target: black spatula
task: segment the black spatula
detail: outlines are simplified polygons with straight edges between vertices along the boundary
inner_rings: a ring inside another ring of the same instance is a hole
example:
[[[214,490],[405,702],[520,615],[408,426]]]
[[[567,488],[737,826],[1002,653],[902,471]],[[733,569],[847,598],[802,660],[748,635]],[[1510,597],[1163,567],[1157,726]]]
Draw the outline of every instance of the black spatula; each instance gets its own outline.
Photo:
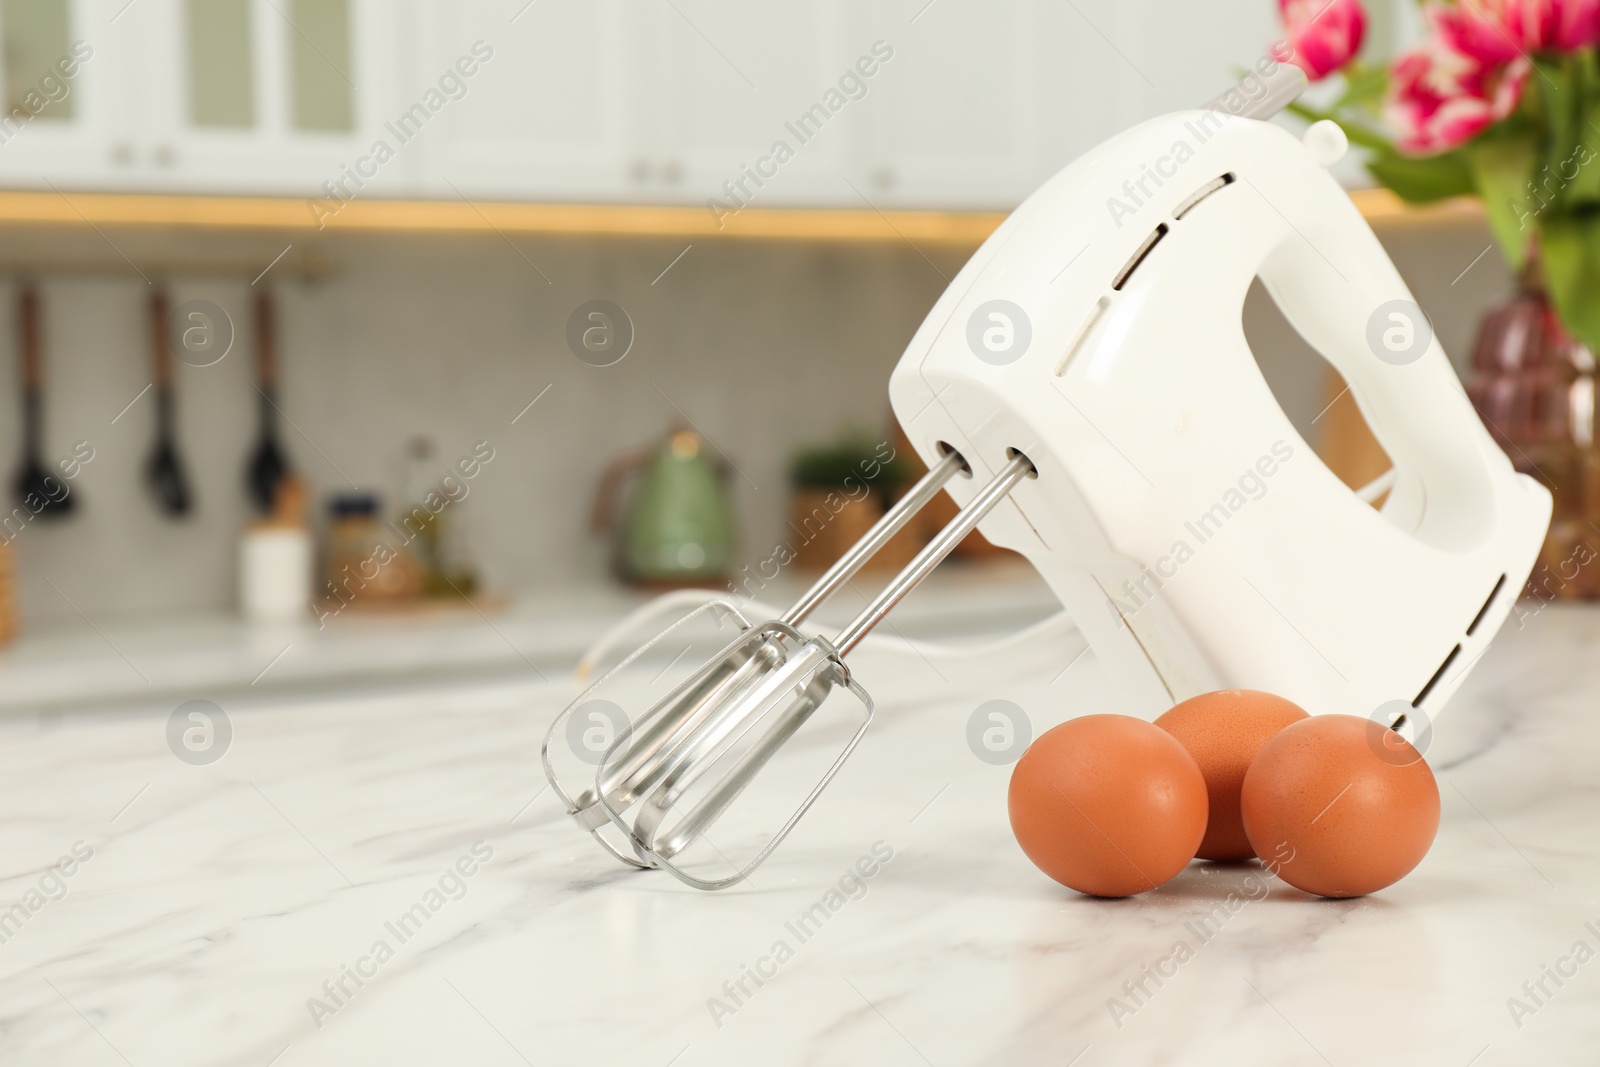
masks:
[[[191,498],[186,470],[177,453],[175,441],[175,401],[172,377],[172,355],[168,346],[168,303],[164,292],[158,289],[151,294],[149,309],[157,422],[156,442],[145,468],[146,483],[161,510],[171,517],[181,517],[190,511]]]
[[[289,464],[278,443],[276,435],[276,391],[275,310],[271,294],[263,289],[257,296],[255,310],[257,370],[257,386],[259,405],[259,432],[257,444],[248,462],[246,474],[249,493],[258,511],[264,514],[272,512],[278,487],[290,470]]]
[[[18,290],[18,316],[22,371],[22,398],[24,433],[24,457],[15,482],[16,497],[25,508],[39,517],[53,519],[64,517],[71,512],[74,502],[66,482],[50,471],[43,461],[43,421],[41,335],[38,294],[31,283],[25,283]]]

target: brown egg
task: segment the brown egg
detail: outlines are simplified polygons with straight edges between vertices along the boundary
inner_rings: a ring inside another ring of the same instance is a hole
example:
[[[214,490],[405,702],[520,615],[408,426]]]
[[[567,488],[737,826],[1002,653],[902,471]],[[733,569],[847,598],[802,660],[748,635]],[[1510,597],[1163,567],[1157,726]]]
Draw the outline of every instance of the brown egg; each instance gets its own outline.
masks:
[[[1171,735],[1144,720],[1118,715],[1089,715],[1066,722],[1042,734],[1019,759],[1010,780],[1008,802],[1011,825],[1021,847],[1032,862],[1053,879],[1081,893],[1120,898],[1153,889],[1181,871],[1193,857],[1205,831],[1207,805],[1204,780],[1193,759]]]
[[[1285,728],[1263,745],[1245,776],[1240,802],[1246,834],[1267,867],[1290,885],[1326,897],[1357,897],[1385,888],[1409,873],[1422,859],[1435,839],[1441,806],[1435,778],[1418,752],[1397,733],[1367,719],[1346,715],[1318,715]]]
[[[1283,698],[1255,690],[1225,690],[1200,695],[1177,704],[1154,722],[1174,736],[1194,758],[1205,780],[1209,801],[1209,816],[1206,832],[1197,853],[1203,859],[1227,861],[1246,860],[1254,856],[1240,813],[1240,792],[1246,772],[1263,743],[1282,729],[1309,716],[1301,707]]]

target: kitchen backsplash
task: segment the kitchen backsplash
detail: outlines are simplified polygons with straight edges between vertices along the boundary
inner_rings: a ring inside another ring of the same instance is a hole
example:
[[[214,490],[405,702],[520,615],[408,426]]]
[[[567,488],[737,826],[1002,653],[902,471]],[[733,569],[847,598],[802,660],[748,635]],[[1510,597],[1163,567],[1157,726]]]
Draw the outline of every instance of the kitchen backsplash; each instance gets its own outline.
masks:
[[[742,524],[741,557],[750,562],[767,556],[787,517],[786,463],[796,446],[828,439],[848,424],[876,433],[887,424],[886,378],[910,336],[971,250],[895,244],[828,245],[617,240],[404,239],[344,238],[329,247],[334,273],[313,282],[266,276],[278,295],[281,441],[311,485],[319,524],[327,494],[354,488],[378,492],[393,509],[409,440],[431,437],[440,475],[484,441],[495,456],[454,506],[487,588],[504,591],[607,580],[607,544],[586,526],[600,471],[617,450],[655,441],[672,426],[689,422],[738,467],[730,486]],[[257,428],[248,281],[171,276],[172,301],[211,300],[229,313],[239,334],[230,353],[212,367],[178,366],[178,446],[190,469],[197,506],[182,522],[160,516],[142,481],[154,434],[145,283],[130,270],[124,275],[43,277],[47,460],[91,453],[72,483],[78,507],[65,522],[30,522],[12,536],[24,622],[138,611],[214,613],[235,606],[237,534],[251,516],[243,471]],[[1480,310],[1508,291],[1508,273],[1494,252],[1457,278],[1489,242],[1480,227],[1392,229],[1385,242],[1459,366],[1465,362]],[[1305,433],[1323,404],[1323,381],[1311,356],[1257,293],[1245,323],[1282,402]],[[608,298],[627,311],[636,336],[626,357],[610,367],[587,366],[567,348],[567,320],[580,303]],[[18,382],[14,300],[8,286],[0,300],[0,383]],[[20,431],[8,428],[0,447],[8,494],[20,456]],[[19,427],[19,389],[0,387],[7,428]]]

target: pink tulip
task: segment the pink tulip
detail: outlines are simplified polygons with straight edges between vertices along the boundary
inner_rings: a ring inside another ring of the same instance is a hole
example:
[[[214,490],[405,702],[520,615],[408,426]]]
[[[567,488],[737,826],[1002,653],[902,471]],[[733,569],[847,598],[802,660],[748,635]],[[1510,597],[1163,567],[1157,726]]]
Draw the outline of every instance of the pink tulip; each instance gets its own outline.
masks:
[[[1470,0],[1462,4],[1427,4],[1425,16],[1445,48],[1485,65],[1508,63],[1522,56],[1523,9],[1530,6],[1529,0]]]
[[[1487,64],[1508,63],[1534,52],[1561,52],[1582,49],[1600,42],[1600,0],[1462,0],[1454,4],[1430,4],[1426,12],[1437,33],[1451,48]]]
[[[1312,81],[1319,81],[1348,64],[1360,49],[1366,25],[1366,16],[1360,0],[1278,0],[1285,29],[1285,39],[1291,50],[1289,61],[1300,67]]]
[[[1398,131],[1397,146],[1404,152],[1419,155],[1435,154],[1462,145],[1493,123],[1506,119],[1517,107],[1531,71],[1531,63],[1520,57],[1504,63],[1486,63],[1472,54],[1456,50],[1442,34],[1396,60],[1391,71],[1390,95],[1385,108],[1388,121]]]
[[[1559,51],[1574,51],[1600,43],[1600,0],[1555,0],[1556,15],[1550,39],[1552,47]]]

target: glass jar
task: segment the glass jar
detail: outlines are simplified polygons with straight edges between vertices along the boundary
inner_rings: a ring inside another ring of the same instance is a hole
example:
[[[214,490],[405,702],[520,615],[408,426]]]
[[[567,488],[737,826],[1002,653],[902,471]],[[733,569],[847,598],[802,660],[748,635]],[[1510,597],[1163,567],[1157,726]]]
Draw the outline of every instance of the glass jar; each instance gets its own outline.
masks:
[[[328,533],[327,595],[347,606],[365,601],[385,602],[421,596],[425,589],[425,575],[414,557],[403,547],[396,547],[378,517],[380,504],[372,494],[350,493],[335,496],[330,502],[330,523]]]

